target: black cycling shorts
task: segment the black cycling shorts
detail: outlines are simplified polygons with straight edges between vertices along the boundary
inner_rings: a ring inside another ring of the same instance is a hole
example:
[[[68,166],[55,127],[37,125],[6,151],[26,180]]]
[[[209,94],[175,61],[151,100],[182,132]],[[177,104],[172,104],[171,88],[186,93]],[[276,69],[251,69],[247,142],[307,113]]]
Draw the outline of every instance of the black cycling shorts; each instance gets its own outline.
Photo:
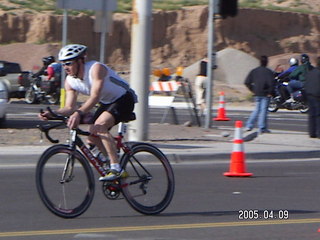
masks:
[[[113,116],[115,120],[115,125],[119,123],[120,122],[126,122],[133,119],[131,119],[131,118],[134,108],[135,101],[132,93],[128,91],[128,92],[115,101],[115,102],[108,104],[99,103],[98,109],[96,111],[93,117],[93,122],[95,122],[100,115],[105,111],[106,111],[113,115]]]

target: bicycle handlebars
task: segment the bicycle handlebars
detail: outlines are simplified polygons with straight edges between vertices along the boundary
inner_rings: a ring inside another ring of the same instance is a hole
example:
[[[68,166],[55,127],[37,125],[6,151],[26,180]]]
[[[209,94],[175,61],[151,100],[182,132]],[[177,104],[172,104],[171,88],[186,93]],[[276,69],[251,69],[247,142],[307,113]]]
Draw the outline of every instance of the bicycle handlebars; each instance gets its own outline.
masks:
[[[47,124],[39,125],[37,126],[41,132],[44,132],[47,139],[54,144],[59,143],[59,141],[58,139],[54,139],[50,136],[49,131],[60,126],[68,124],[67,123],[68,117],[56,114],[57,113],[54,113],[50,107],[47,107],[47,109],[53,117],[49,119],[52,120],[60,120],[60,122],[55,124]],[[78,134],[87,136],[91,135],[91,133],[87,131],[84,131],[78,128],[74,129],[77,133]],[[40,109],[40,113],[43,113],[43,109]]]
[[[54,117],[50,118],[53,120],[60,120],[67,121],[68,117],[66,117],[62,115],[60,115],[52,111],[53,110],[49,107],[47,107],[48,112]],[[44,110],[40,109],[40,112],[43,113],[43,111]]]
[[[65,123],[60,123],[53,125],[49,124],[39,125],[37,126],[41,132],[44,132],[47,139],[51,142],[57,144],[55,143],[59,143],[59,140],[51,138],[50,134],[49,136],[49,131],[54,128],[55,128],[64,124]]]

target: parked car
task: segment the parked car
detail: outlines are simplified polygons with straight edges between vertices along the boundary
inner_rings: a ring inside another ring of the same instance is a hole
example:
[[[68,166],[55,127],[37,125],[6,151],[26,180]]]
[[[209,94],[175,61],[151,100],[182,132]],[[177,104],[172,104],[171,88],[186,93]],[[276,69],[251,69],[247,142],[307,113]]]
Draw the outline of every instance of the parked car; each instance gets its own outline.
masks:
[[[26,90],[25,86],[20,83],[24,82],[26,78],[27,79],[29,72],[21,70],[20,64],[17,63],[4,61],[0,61],[0,81],[2,81],[6,86],[8,90],[9,94],[9,98],[15,97],[19,98],[23,98],[25,96],[25,92]]]
[[[4,82],[0,81],[0,126],[3,125],[6,119],[6,112],[8,105],[8,100],[9,96],[7,88]]]

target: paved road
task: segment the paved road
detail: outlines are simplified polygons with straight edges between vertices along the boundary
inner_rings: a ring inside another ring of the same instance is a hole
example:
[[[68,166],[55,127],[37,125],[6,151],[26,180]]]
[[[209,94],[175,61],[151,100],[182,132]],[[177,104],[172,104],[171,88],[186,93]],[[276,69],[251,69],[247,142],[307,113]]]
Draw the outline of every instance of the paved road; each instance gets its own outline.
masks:
[[[1,216],[0,224],[1,228],[0,239],[30,239],[34,240],[83,239],[219,239],[256,239],[290,239],[294,240],[309,239],[319,239],[320,217],[318,197],[320,193],[320,189],[314,184],[319,182],[320,161],[310,161],[288,162],[276,161],[272,162],[262,161],[250,164],[250,171],[254,172],[254,177],[248,178],[228,178],[222,175],[228,168],[227,164],[203,161],[195,165],[188,162],[173,164],[176,177],[176,192],[171,205],[159,216],[143,216],[132,210],[125,201],[114,201],[106,200],[100,190],[99,183],[97,185],[95,198],[92,205],[85,214],[75,219],[66,220],[56,217],[46,210],[38,198],[35,188],[33,167],[9,168],[1,168],[0,173],[1,184],[0,188],[1,194],[0,202]],[[256,220],[255,213],[259,213]]]

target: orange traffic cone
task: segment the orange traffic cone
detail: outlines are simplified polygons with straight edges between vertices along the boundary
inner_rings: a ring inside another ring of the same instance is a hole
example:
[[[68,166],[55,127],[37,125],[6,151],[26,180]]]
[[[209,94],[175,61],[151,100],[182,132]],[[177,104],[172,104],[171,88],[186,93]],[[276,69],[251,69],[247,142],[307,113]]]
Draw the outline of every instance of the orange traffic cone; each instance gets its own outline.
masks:
[[[220,92],[219,95],[220,95],[219,98],[219,104],[218,113],[217,117],[212,120],[219,121],[228,121],[231,119],[226,117],[225,109],[224,92]]]
[[[235,126],[235,136],[233,142],[234,143],[233,150],[231,157],[231,160],[229,172],[225,172],[223,176],[234,177],[248,177],[254,175],[251,173],[247,173],[245,168],[245,156],[243,144],[242,133],[242,121],[236,121]]]

